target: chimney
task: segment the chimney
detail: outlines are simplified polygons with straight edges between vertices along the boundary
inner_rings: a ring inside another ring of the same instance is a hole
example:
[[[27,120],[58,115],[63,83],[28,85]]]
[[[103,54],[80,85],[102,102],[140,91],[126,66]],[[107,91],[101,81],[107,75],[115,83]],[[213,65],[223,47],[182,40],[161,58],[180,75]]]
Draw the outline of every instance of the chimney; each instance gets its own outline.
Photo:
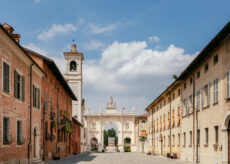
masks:
[[[6,23],[4,23],[3,28],[14,38],[17,43],[21,42],[20,41],[20,34],[13,34],[14,30],[13,27]]]

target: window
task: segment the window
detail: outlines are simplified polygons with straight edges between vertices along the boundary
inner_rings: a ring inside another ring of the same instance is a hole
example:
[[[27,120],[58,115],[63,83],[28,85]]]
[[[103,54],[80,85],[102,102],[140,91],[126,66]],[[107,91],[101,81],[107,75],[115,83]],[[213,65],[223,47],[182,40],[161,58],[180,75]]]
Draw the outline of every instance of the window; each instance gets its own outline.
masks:
[[[173,120],[172,125],[174,128],[175,122],[175,110],[173,110]]]
[[[218,144],[218,126],[213,127],[215,128],[215,144]]]
[[[164,100],[164,105],[166,105],[166,100]]]
[[[188,113],[192,113],[193,111],[193,95],[190,95],[189,98],[189,102]]]
[[[209,63],[205,64],[204,71],[205,72],[209,71],[208,70],[208,64]]]
[[[19,121],[18,119],[17,124],[17,144],[21,144],[23,142],[22,135],[22,121]]]
[[[175,93],[173,93],[173,101],[175,98]]]
[[[36,109],[40,109],[40,89],[33,85],[33,107],[38,108]]]
[[[197,133],[197,144],[200,145],[200,130],[198,128]]]
[[[213,104],[214,104],[218,102],[218,78],[214,80],[213,83]]]
[[[184,83],[184,89],[186,89],[186,83]]]
[[[197,93],[197,105],[196,103],[197,106],[196,107],[198,112],[200,109],[200,90],[198,90]]]
[[[10,126],[9,117],[3,117],[3,144],[10,144],[11,137],[10,136]]]
[[[227,98],[230,98],[230,69],[227,73]]]
[[[15,98],[20,99],[18,100],[24,101],[25,99],[25,81],[24,76],[20,75],[15,69],[14,74],[14,94]]]
[[[145,123],[145,120],[142,120],[142,123]]]
[[[192,145],[192,131],[189,132],[190,136],[190,145]]]
[[[218,61],[218,54],[214,56],[213,59],[213,64],[216,64]]]
[[[178,147],[180,144],[180,134],[178,132]]]
[[[173,135],[173,144],[171,145],[175,146],[175,135]]]
[[[190,84],[192,84],[193,80],[192,76],[190,79]]]
[[[179,88],[178,91],[178,96],[180,96],[181,92]]]
[[[186,132],[184,132],[184,147],[186,144]]]
[[[198,71],[197,74],[197,80],[200,76],[200,71]]]
[[[187,114],[188,116],[188,110],[189,112],[188,108],[189,109],[188,107],[188,103],[187,99],[188,98],[184,99],[184,105],[185,109],[184,107],[185,113],[184,111],[186,117]]]
[[[76,71],[77,69],[77,65],[75,61],[71,61],[70,64],[70,71]]]
[[[52,112],[53,111],[53,107],[52,96],[50,98],[50,111]]]
[[[3,91],[7,93],[11,92],[10,91],[10,66],[5,62],[3,62]]]
[[[178,114],[177,123],[178,127],[180,124],[180,117],[181,113],[180,115],[181,111],[180,107],[178,107]]]
[[[146,130],[142,130],[142,136],[145,137],[146,135]]]
[[[201,89],[201,104],[202,108],[208,107],[210,103],[210,86],[211,84],[210,83],[206,85]]]
[[[166,116],[164,114],[164,123],[163,128],[165,129]]]
[[[168,97],[168,103],[170,103],[171,99],[172,98]]]
[[[205,142],[206,140],[206,145],[208,145],[208,128],[205,128],[205,138],[206,136]]]

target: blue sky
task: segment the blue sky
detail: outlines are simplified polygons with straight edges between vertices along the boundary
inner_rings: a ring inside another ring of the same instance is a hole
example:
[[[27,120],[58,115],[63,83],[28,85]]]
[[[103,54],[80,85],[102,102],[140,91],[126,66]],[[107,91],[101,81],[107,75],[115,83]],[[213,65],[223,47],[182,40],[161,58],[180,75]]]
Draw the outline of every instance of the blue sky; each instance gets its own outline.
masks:
[[[21,45],[25,46],[42,54],[54,59],[60,67],[63,73],[64,65],[62,51],[68,51],[73,39],[75,39],[79,51],[84,53],[85,59],[83,68],[84,70],[84,84],[83,95],[86,99],[86,103],[92,110],[97,111],[99,106],[103,108],[110,95],[113,96],[119,107],[125,106],[129,112],[134,105],[138,113],[143,113],[146,106],[156,97],[172,82],[171,75],[180,73],[191,61],[230,19],[229,0],[216,1],[212,0],[195,0],[191,1],[181,0],[96,0],[22,0],[18,1],[9,0],[3,1],[0,7],[0,24],[6,22],[14,27],[16,33],[21,33]]]

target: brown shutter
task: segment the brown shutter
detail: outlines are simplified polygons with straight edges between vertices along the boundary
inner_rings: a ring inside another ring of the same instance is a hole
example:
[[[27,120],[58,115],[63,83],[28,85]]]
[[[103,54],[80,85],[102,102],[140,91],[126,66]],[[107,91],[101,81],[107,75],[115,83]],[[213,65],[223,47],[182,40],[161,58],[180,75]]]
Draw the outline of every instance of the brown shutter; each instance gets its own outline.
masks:
[[[22,101],[25,101],[25,80],[24,76],[20,76],[22,77]]]
[[[17,78],[18,74],[16,70],[14,70],[14,95],[16,99],[18,94],[17,91],[18,93],[17,88]]]
[[[35,99],[36,101],[35,90],[35,86],[33,84],[33,107],[37,107],[34,105],[36,104],[35,101],[36,103]]]
[[[7,63],[3,62],[3,80],[4,78],[3,83],[3,90],[8,93],[9,93],[9,78],[10,74],[9,69],[9,65]]]

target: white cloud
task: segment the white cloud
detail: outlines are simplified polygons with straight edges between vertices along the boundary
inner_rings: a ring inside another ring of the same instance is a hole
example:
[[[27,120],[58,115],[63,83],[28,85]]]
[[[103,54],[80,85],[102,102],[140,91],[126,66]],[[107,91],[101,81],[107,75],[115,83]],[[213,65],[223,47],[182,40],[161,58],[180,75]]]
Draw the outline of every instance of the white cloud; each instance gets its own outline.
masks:
[[[28,43],[30,44],[24,45],[22,46],[25,47],[33,51],[45,56],[48,56],[48,52],[44,49],[39,47],[32,43]]]
[[[38,35],[38,39],[43,41],[47,41],[51,39],[58,34],[66,34],[70,32],[71,31],[76,31],[77,29],[77,27],[72,24],[66,24],[62,25],[58,24],[53,24],[50,29],[46,30],[48,31],[43,31],[42,33]]]
[[[106,45],[102,42],[95,40],[91,40],[91,41],[84,43],[83,44],[83,49],[88,50],[96,50],[101,48],[105,46]]]
[[[152,41],[159,42],[160,40],[160,38],[156,36],[152,36],[148,38],[149,40],[149,42],[154,42]]]
[[[196,55],[185,54],[184,49],[171,45],[166,50],[160,51],[161,50],[148,49],[146,41],[136,41],[125,43],[120,43],[116,41],[115,42],[103,50],[100,60],[94,61],[86,60],[83,66],[84,86],[84,91],[87,104],[95,109],[96,108],[105,104],[109,96],[114,96],[119,106],[125,106],[130,109],[134,106],[141,113],[149,103],[165,89],[172,81],[171,75],[175,74],[179,74],[191,61]]]
[[[94,34],[98,34],[111,31],[115,30],[118,26],[120,24],[116,23],[118,24],[110,24],[106,26],[101,26],[94,24],[89,24],[87,28],[88,29],[90,33]]]

